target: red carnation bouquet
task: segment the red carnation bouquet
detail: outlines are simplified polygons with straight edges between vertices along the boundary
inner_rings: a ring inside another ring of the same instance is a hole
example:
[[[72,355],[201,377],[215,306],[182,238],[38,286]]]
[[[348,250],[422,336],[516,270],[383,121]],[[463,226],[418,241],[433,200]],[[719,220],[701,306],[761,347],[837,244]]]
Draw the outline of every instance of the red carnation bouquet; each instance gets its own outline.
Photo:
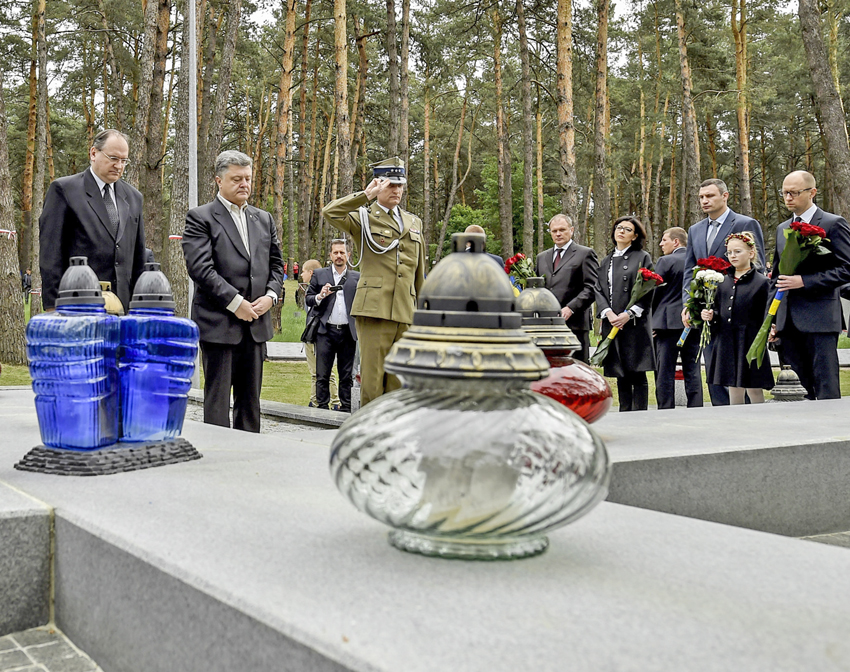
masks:
[[[830,250],[820,244],[825,241],[829,242],[825,237],[826,233],[823,228],[802,222],[793,222],[784,232],[786,243],[779,262],[778,275],[795,275],[800,265],[810,254],[823,255],[831,254]],[[746,361],[751,364],[754,359],[761,366],[766,348],[769,335],[772,325],[786,291],[782,290],[777,292],[770,306],[766,317],[757,335],[746,354]]]
[[[521,289],[525,289],[528,278],[536,277],[534,269],[529,259],[522,253],[518,253],[507,260],[504,267],[505,272],[511,277],[512,282],[516,287],[518,284]]]
[[[657,287],[663,285],[664,281],[661,276],[647,268],[640,268],[631,293],[629,302],[625,310],[627,311],[636,305],[640,299]],[[595,366],[599,366],[603,363],[607,356],[612,342],[621,329],[613,326],[606,339],[599,344],[591,360],[591,364]]]

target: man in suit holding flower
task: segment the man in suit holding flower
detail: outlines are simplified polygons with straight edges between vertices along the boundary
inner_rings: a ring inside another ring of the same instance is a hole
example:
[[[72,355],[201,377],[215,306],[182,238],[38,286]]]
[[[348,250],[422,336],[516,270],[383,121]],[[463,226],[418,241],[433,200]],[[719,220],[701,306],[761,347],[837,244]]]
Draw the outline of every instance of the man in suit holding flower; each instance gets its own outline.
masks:
[[[779,352],[783,362],[788,363],[797,374],[810,399],[825,399],[840,398],[837,340],[842,327],[842,316],[839,295],[840,287],[850,281],[850,228],[843,217],[824,211],[813,202],[817,192],[815,177],[807,171],[793,171],[783,180],[782,193],[785,206],[794,216],[778,226],[773,266],[773,278],[777,290],[784,290],[786,294],[780,305],[771,339],[780,338]],[[779,275],[779,265],[786,243],[785,231],[791,227],[792,221],[823,228],[826,238],[820,244],[832,254],[811,254],[799,264],[794,275]]]

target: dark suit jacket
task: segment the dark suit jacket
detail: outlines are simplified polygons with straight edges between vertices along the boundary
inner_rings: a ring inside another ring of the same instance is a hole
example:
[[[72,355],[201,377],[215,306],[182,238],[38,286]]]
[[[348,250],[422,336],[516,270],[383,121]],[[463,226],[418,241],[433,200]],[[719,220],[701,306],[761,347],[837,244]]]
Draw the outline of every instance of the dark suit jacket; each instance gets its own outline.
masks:
[[[598,272],[598,262],[595,253],[591,248],[579,245],[573,240],[556,270],[553,269],[554,247],[544,251],[537,256],[535,268],[537,275],[545,279],[546,286],[555,296],[562,307],[568,306],[574,313],[566,323],[571,329],[588,330],[593,326],[591,313]]]
[[[806,333],[825,332],[838,333],[842,328],[842,315],[839,294],[840,287],[850,281],[850,229],[845,219],[818,208],[810,223],[825,229],[827,241],[822,244],[833,252],[829,255],[810,254],[795,272],[803,277],[804,287],[787,292],[777,314],[776,322],[778,330],[782,330],[789,315],[798,331]],[[784,231],[790,227],[791,218],[778,226],[776,238],[777,244],[772,268],[774,281],[778,278],[780,258],[786,243]]]
[[[227,307],[237,294],[251,302],[271,291],[279,297],[282,289],[283,275],[283,262],[274,222],[271,214],[249,205],[245,212],[249,243],[251,248],[249,256],[231,216],[217,197],[210,203],[190,210],[187,214],[182,245],[189,275],[196,285],[191,317],[198,324],[201,341],[223,344],[239,344],[243,336],[243,325],[249,324],[252,338],[258,343],[272,339],[273,329],[270,312],[249,323],[239,320]]]
[[[655,270],[664,280],[665,284],[652,292],[652,329],[657,330],[667,329],[682,330],[684,326],[681,317],[683,306],[683,300],[681,290],[683,273],[686,256],[686,248],[679,247],[670,254],[663,256],[657,263]]]
[[[49,187],[39,221],[40,233],[40,266],[42,278],[42,301],[45,308],[54,307],[61,278],[72,256],[86,256],[89,264],[101,281],[109,281],[124,307],[128,311],[134,284],[143,270],[145,245],[142,212],[143,197],[139,191],[121,180],[113,183],[120,222],[117,236],[113,236],[107,211],[93,174],[88,169],[80,173],[54,180]]]
[[[692,225],[688,231],[688,242],[682,282],[682,293],[683,301],[687,301],[694,268],[698,259],[715,256],[725,259],[725,239],[729,234],[750,231],[754,236],[756,243],[758,260],[762,273],[765,268],[765,254],[763,234],[760,225],[755,219],[736,213],[729,208],[728,214],[718,233],[714,239],[710,251],[706,246],[707,230],[710,220],[706,218]]]
[[[334,295],[330,295],[317,304],[316,297],[326,283],[334,285],[333,269],[328,267],[315,270],[306,293],[305,303],[312,310],[321,310],[319,334],[327,333],[326,326],[332,310],[332,306],[336,299]],[[355,324],[355,318],[351,313],[351,308],[355,296],[360,273],[349,269],[345,273],[346,279],[342,291],[345,302],[349,327],[352,338],[357,341],[357,336]]]

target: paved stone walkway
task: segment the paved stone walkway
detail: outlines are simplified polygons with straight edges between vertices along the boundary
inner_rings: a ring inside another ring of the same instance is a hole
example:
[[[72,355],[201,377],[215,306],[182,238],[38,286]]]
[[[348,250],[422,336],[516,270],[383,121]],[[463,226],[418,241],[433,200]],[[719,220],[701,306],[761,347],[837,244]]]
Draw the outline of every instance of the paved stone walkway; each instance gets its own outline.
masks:
[[[54,627],[44,626],[0,637],[0,672],[103,672],[100,668],[86,655],[74,646],[67,637]]]

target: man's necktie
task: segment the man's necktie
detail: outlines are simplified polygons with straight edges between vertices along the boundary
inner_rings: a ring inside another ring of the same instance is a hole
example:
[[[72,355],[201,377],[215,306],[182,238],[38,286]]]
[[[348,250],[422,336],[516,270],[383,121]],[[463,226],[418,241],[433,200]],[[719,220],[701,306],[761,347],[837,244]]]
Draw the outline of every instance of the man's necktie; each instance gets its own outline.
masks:
[[[562,259],[564,250],[563,248],[559,248],[556,250],[556,254],[553,267],[553,270],[557,270]]]
[[[119,215],[115,204],[110,194],[111,188],[111,184],[105,184],[103,190],[103,199],[112,229],[113,236],[117,238],[117,234],[119,226]]]
[[[707,238],[707,251],[710,253],[712,245],[718,233],[720,228],[719,223],[714,220],[710,220],[710,225],[709,232]]]
[[[802,223],[803,220],[802,220],[800,216],[796,215],[795,216],[793,219],[793,223]]]
[[[399,212],[397,208],[392,210],[392,215],[394,219],[398,225],[400,232],[403,232],[404,228],[402,220]]]

